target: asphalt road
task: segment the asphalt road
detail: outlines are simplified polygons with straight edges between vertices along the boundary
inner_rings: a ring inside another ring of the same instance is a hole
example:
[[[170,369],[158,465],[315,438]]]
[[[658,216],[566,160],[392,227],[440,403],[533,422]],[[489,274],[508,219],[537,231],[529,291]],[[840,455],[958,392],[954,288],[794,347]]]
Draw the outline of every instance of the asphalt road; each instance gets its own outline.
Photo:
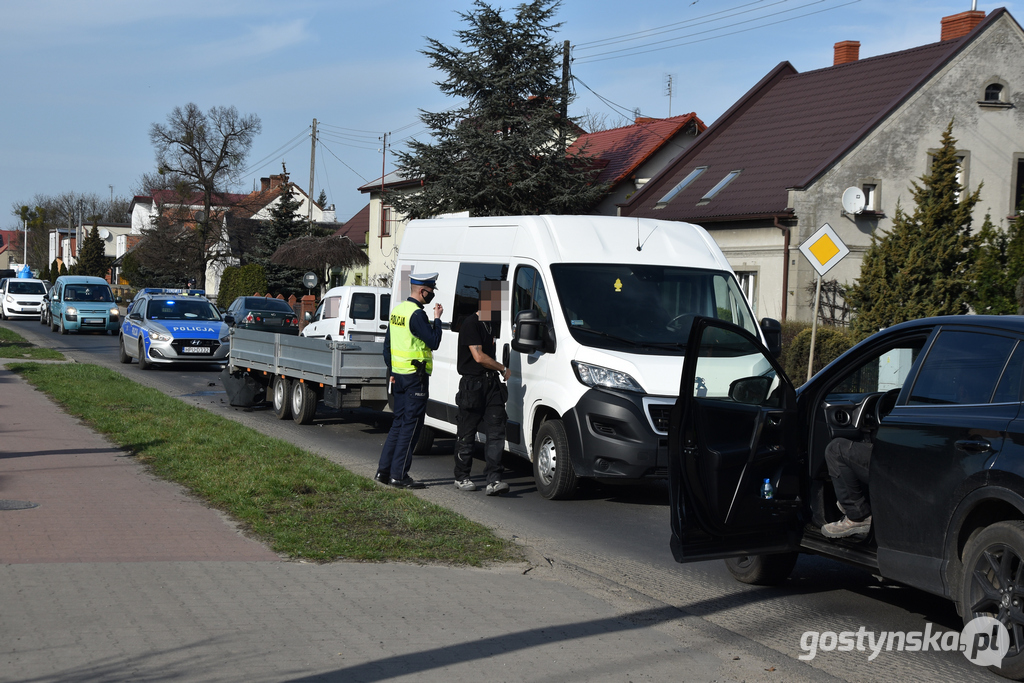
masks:
[[[526,542],[561,570],[560,577],[602,594],[604,598],[637,608],[670,604],[695,617],[700,628],[792,659],[810,679],[855,681],[952,680],[1003,680],[969,662],[960,652],[882,652],[870,661],[870,650],[820,651],[808,662],[797,662],[804,632],[856,632],[862,627],[869,633],[927,631],[959,631],[963,626],[952,602],[923,592],[880,580],[859,569],[815,556],[802,556],[790,580],[778,588],[751,587],[734,581],[720,561],[680,565],[673,561],[669,548],[668,489],[660,482],[627,486],[585,486],[575,500],[552,502],[537,494],[529,464],[507,454],[509,495],[494,498],[457,491],[452,485],[452,438],[438,438],[430,455],[416,457],[411,474],[429,485],[422,496]],[[314,425],[300,426],[289,420],[279,422],[268,409],[242,409],[229,406],[216,368],[200,365],[141,371],[137,364],[119,364],[116,335],[58,335],[35,321],[5,321],[7,325],[38,345],[54,348],[76,360],[109,367],[137,381],[320,454],[360,474],[372,477],[389,422],[388,415],[369,411],[331,411],[320,408]],[[474,465],[475,478],[481,482],[482,462]]]

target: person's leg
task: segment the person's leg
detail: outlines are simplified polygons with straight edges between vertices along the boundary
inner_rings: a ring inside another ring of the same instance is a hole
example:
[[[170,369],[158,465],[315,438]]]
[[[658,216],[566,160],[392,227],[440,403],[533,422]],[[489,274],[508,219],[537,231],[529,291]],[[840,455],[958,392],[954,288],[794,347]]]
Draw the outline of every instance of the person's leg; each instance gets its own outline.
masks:
[[[854,521],[859,521],[871,516],[871,511],[867,496],[867,485],[870,463],[872,444],[863,442],[855,442],[848,439],[838,438],[832,440],[826,448],[825,457],[837,498],[847,517]]]
[[[393,388],[393,420],[381,453],[375,479],[386,483],[390,480],[395,452],[395,447],[406,416],[406,398],[404,390],[398,390],[401,385],[396,378]]]
[[[427,381],[414,374],[401,376],[401,382],[403,386],[405,404],[401,424],[396,437],[391,467],[391,476],[393,481],[406,479],[411,465],[411,451],[415,438],[421,429],[425,413],[428,394],[428,385]],[[396,377],[396,399],[399,381]]]
[[[484,472],[488,483],[500,482],[504,471],[502,460],[505,438],[505,429],[507,418],[504,404],[499,400],[491,399],[486,407],[483,418],[486,439],[485,450],[485,467]]]

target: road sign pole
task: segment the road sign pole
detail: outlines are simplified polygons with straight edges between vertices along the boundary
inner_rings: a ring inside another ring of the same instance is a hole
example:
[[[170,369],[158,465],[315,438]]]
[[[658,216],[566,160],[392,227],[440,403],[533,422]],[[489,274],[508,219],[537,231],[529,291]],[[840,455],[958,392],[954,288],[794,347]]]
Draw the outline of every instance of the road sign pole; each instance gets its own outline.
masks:
[[[807,376],[808,382],[813,375],[813,364],[815,352],[816,336],[816,331],[818,320],[818,316],[820,300],[820,295],[822,284],[822,276],[818,275],[817,281],[813,311],[812,327]]]

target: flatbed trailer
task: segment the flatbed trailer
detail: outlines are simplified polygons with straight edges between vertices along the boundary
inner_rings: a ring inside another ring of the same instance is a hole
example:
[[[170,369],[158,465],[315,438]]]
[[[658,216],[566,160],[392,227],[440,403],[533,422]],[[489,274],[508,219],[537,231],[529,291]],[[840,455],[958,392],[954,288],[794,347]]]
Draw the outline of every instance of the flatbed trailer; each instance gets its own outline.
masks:
[[[383,357],[383,342],[333,341],[234,328],[231,332],[229,362],[222,379],[232,396],[230,383],[245,382],[247,377],[272,404],[275,415],[280,419],[291,417],[300,425],[312,422],[318,401],[335,409],[364,407],[382,411],[388,404],[388,373]],[[261,402],[250,399],[249,405]]]

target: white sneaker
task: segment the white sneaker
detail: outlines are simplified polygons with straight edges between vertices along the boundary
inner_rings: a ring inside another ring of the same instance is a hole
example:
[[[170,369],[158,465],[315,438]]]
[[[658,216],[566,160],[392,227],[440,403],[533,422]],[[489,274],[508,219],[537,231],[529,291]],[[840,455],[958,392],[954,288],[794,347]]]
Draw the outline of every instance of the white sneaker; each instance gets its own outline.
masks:
[[[473,491],[477,490],[477,485],[469,479],[467,478],[460,480],[455,480],[454,484],[456,488],[462,491]]]
[[[486,488],[486,495],[491,496],[498,495],[509,490],[509,485],[502,481],[497,481],[488,484]]]

